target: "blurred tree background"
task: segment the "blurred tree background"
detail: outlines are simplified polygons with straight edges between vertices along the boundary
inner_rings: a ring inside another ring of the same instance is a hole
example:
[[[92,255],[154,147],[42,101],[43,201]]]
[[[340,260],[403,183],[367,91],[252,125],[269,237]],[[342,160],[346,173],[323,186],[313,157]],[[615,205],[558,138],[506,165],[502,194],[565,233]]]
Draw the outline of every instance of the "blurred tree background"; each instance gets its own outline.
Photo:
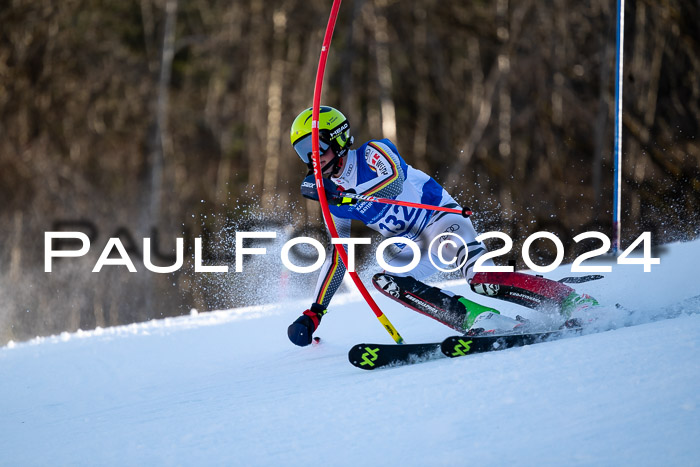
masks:
[[[231,232],[248,228],[277,229],[283,234],[321,226],[318,206],[302,200],[297,187],[305,172],[288,143],[288,129],[296,114],[311,103],[320,47],[331,4],[329,0],[237,0],[229,1],[127,0],[116,2],[97,0],[13,0],[0,4],[0,344],[46,334],[134,322],[186,313],[190,310],[232,307],[278,299],[280,283],[313,284],[316,278],[288,278],[281,269],[278,256],[249,268],[249,274],[191,274],[192,238],[203,235],[210,263],[231,264]],[[569,257],[577,253],[572,237],[589,229],[611,233],[615,31],[614,0],[571,1],[347,0],[342,5],[328,64],[323,103],[339,107],[349,118],[356,141],[384,137],[394,140],[406,161],[436,177],[456,198],[477,212],[474,219],[479,231],[500,230],[521,241],[534,231],[551,230],[563,240]],[[688,0],[626,1],[623,143],[623,247],[643,231],[652,230],[656,242],[692,239],[700,234],[700,2]],[[44,273],[44,231],[83,230],[94,240],[88,257],[54,260],[52,273]],[[143,237],[157,239],[161,265],[173,263],[176,236],[187,239],[186,266],[174,274],[147,273],[141,259]],[[139,272],[130,274],[125,267],[106,266],[99,274],[90,272],[108,239],[118,235],[127,247]]]

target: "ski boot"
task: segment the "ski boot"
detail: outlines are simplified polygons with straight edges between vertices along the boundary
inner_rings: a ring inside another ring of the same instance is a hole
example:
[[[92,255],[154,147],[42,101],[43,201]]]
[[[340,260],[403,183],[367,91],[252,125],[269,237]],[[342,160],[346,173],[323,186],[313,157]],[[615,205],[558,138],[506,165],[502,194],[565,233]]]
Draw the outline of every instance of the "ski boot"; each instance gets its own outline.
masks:
[[[582,326],[586,322],[594,321],[596,318],[591,315],[586,316],[587,312],[591,311],[595,307],[599,306],[599,302],[594,298],[589,295],[585,294],[580,295],[575,292],[573,292],[567,296],[561,304],[560,311],[561,315],[566,318],[563,327],[568,328],[573,328]]]
[[[470,336],[474,336],[486,334],[491,334],[495,335],[511,333],[525,324],[525,320],[521,319],[514,319],[497,313],[489,312],[485,312],[478,315],[475,319],[473,323],[469,328],[465,335]]]

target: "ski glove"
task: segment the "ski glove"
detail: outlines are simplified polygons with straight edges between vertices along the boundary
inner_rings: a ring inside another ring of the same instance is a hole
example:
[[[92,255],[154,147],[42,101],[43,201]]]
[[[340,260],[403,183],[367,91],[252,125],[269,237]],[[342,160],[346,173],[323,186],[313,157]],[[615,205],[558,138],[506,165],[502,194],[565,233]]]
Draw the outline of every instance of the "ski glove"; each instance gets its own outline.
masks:
[[[326,194],[328,204],[333,205],[343,205],[354,204],[357,202],[355,199],[342,196],[340,189],[331,179],[323,179],[323,184]],[[317,201],[319,200],[318,193],[316,187],[316,183],[313,172],[305,177],[301,185],[301,192],[304,197]],[[356,192],[352,189],[345,191],[348,193],[354,193]]]
[[[288,327],[288,336],[291,342],[299,346],[306,346],[312,343],[312,334],[318,327],[322,317],[326,312],[322,305],[315,303],[311,305],[311,307],[303,312],[303,314]]]

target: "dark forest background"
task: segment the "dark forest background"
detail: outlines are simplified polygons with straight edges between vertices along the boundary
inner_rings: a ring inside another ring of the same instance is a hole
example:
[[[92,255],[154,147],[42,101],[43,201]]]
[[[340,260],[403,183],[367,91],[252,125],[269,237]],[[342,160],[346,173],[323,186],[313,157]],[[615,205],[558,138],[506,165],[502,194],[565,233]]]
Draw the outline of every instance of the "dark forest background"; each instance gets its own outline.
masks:
[[[134,322],[185,313],[305,296],[316,277],[289,277],[274,252],[287,236],[320,231],[319,207],[300,198],[298,187],[305,170],[289,145],[288,128],[296,114],[311,103],[320,47],[331,4],[329,0],[235,0],[231,1],[125,0],[18,1],[0,3],[0,344],[46,334]],[[568,258],[578,253],[572,237],[589,229],[611,234],[615,33],[615,2],[611,0],[572,1],[346,0],[342,5],[330,53],[322,103],[339,107],[349,118],[356,141],[384,137],[394,140],[406,161],[434,176],[461,202],[473,208],[478,230],[500,230],[520,241],[537,230],[554,231],[566,245]],[[673,0],[626,1],[623,139],[623,248],[644,231],[651,230],[657,243],[696,238],[700,232],[700,2]],[[202,235],[209,264],[232,264],[232,232],[251,229],[279,231],[278,242],[268,242],[269,258],[250,261],[246,273],[192,274],[192,238]],[[52,273],[44,273],[44,231],[81,230],[92,238],[91,252],[83,259],[55,259]],[[186,266],[174,274],[147,273],[141,259],[143,237],[156,239],[158,265],[171,263],[177,236],[187,243]],[[121,237],[139,272],[113,266],[90,272],[109,237]],[[544,244],[539,254],[544,262],[549,254]]]

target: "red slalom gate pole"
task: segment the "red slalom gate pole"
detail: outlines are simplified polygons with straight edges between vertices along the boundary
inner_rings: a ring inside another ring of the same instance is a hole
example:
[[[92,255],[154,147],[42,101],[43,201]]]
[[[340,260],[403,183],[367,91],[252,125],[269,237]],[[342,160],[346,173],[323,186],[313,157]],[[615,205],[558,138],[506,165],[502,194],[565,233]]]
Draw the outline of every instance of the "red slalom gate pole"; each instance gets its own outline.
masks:
[[[321,92],[328,54],[332,37],[340,6],[342,0],[334,0],[324,38],[315,83],[312,112],[312,160],[315,180],[324,220],[332,238],[339,238],[338,233],[329,210],[326,195],[322,181],[322,170],[320,164],[319,139],[319,121]],[[356,272],[347,272],[370,307],[384,327],[397,344],[402,344],[404,340],[372,298],[362,282]],[[347,269],[348,263],[348,257],[342,245],[336,244],[335,248],[337,252]]]

